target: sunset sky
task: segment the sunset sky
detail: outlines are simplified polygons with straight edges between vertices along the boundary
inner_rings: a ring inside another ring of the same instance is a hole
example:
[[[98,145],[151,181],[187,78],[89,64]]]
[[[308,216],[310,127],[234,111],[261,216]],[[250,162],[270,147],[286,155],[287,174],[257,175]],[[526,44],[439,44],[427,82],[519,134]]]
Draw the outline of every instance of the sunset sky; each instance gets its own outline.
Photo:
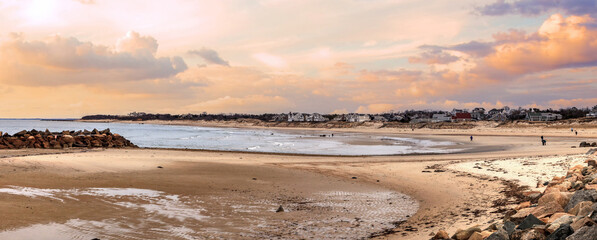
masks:
[[[370,113],[410,109],[492,108],[501,106],[555,108],[572,106],[591,107],[597,104],[597,0],[591,0],[438,1],[402,0],[235,0],[204,1],[186,0],[155,1],[79,0],[1,0],[0,8],[0,118],[19,117],[78,117],[89,114],[124,114],[135,111],[167,113],[254,113],[299,111],[304,112],[337,113],[355,112]]]

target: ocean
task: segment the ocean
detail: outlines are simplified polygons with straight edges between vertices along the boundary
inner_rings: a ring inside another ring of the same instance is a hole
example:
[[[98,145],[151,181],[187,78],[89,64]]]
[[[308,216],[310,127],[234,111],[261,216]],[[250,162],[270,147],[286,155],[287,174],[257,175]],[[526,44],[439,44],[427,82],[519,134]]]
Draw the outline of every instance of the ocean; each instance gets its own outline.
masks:
[[[276,153],[321,155],[360,156],[435,153],[446,153],[459,151],[454,142],[430,140],[407,137],[398,137],[358,133],[333,132],[325,129],[303,130],[258,129],[205,127],[170,125],[115,123],[97,123],[66,121],[25,120],[0,120],[0,131],[11,134],[24,130],[43,130],[48,129],[54,132],[65,130],[102,129],[110,128],[113,133],[118,133],[140,147],[213,150]]]

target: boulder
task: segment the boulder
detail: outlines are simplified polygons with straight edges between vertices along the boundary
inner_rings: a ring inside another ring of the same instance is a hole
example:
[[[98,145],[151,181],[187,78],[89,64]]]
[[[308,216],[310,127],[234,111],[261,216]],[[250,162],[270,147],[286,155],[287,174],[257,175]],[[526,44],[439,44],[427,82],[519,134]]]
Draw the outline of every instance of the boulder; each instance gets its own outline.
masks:
[[[569,224],[562,224],[552,233],[548,236],[547,240],[564,240],[574,232],[574,231],[570,226]]]
[[[66,143],[71,143],[71,144],[75,142],[74,137],[73,137],[70,135],[63,135],[61,139]]]
[[[434,236],[434,237],[430,238],[433,240],[437,240],[448,239],[450,238],[448,233],[445,230],[441,229],[443,230],[439,230]]]
[[[592,206],[593,202],[591,201],[583,201],[579,203],[567,212],[572,215],[577,215],[579,212],[581,208],[589,206],[588,207],[590,208]]]
[[[566,215],[564,215],[557,219],[552,223],[548,226],[547,231],[550,232],[554,232],[559,228],[564,225],[568,225],[572,223],[575,218],[574,216]]]
[[[591,203],[587,204],[583,205],[585,206],[581,206],[576,215],[577,216],[581,217],[585,217],[589,216],[595,211],[593,208],[594,203]]]
[[[100,141],[96,140],[92,140],[91,143],[91,147],[102,147],[102,143]]]
[[[452,237],[452,239],[461,240],[465,240],[469,239],[472,234],[476,232],[481,232],[482,230],[477,226],[473,227],[472,227],[465,230],[460,230],[455,233]]]
[[[484,240],[484,239],[483,235],[479,232],[475,232],[467,239],[470,240]]]
[[[505,221],[503,226],[503,230],[505,230],[508,235],[512,234],[516,228],[516,224],[510,221]]]
[[[560,212],[564,212],[564,210],[561,205],[555,202],[547,202],[542,205],[532,208],[530,214],[532,214],[538,218],[542,218]]]
[[[569,211],[573,208],[579,203],[585,201],[590,201],[595,202],[597,199],[597,190],[579,190],[574,193],[564,209],[568,212]]]
[[[505,230],[501,229],[493,233],[488,237],[484,240],[510,240],[509,235]]]
[[[584,226],[589,225],[595,225],[595,222],[590,219],[591,218],[585,217],[584,218],[577,220],[570,224],[573,230],[577,231],[578,230]]]
[[[568,213],[560,212],[558,213],[556,213],[551,216],[550,217],[547,223],[550,224],[554,222],[561,217],[566,216],[574,216]]]
[[[549,203],[555,203],[561,206],[562,208],[565,207],[569,200],[566,196],[564,196],[560,191],[554,192],[556,191],[545,194],[538,200],[538,205],[540,206],[545,205]]]
[[[546,238],[544,232],[538,229],[528,229],[526,230],[521,230],[517,232],[516,232],[512,235],[511,239],[530,240],[545,240]]]
[[[516,229],[525,230],[533,227],[536,225],[545,225],[545,223],[540,220],[532,214],[529,214],[517,227]]]
[[[596,240],[597,238],[597,225],[592,225],[594,226],[585,226],[581,228],[576,231],[565,240]]]
[[[525,218],[526,217],[532,212],[534,208],[530,208],[530,207],[528,208],[524,208],[517,211],[514,215],[510,216],[510,219],[513,221],[518,222]]]

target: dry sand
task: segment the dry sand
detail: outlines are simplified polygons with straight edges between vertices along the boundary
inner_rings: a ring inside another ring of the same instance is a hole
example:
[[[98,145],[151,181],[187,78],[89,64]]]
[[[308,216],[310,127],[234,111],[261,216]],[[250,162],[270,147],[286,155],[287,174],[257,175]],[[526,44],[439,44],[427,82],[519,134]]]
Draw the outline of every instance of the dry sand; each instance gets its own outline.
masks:
[[[383,239],[428,239],[431,233],[443,228],[453,233],[456,229],[478,224],[485,224],[498,215],[492,201],[503,198],[499,192],[504,186],[497,176],[483,176],[467,168],[457,169],[446,165],[464,162],[480,162],[506,159],[534,159],[549,156],[579,155],[584,153],[589,149],[573,148],[581,140],[596,141],[597,131],[590,129],[585,131],[594,135],[581,137],[571,136],[562,129],[558,133],[555,129],[526,128],[523,133],[513,133],[503,129],[499,131],[488,128],[479,130],[417,130],[413,133],[420,137],[461,142],[469,150],[462,153],[429,155],[353,157],[301,156],[297,155],[144,149],[132,150],[98,150],[74,153],[58,154],[54,151],[37,151],[31,152],[1,151],[5,158],[0,159],[0,193],[0,213],[3,217],[0,228],[17,237],[19,229],[28,233],[53,230],[67,232],[75,229],[80,236],[86,237],[95,234],[89,229],[119,229],[112,235],[101,235],[107,239],[148,234],[134,229],[148,229],[150,235],[182,239],[194,237],[198,230],[201,237],[242,238],[296,238],[300,237],[331,238],[360,238],[376,233]],[[394,222],[403,220],[413,210],[402,205],[415,205],[411,199],[395,192],[405,193],[416,200],[420,210],[395,229],[380,233]],[[404,129],[366,129],[340,130],[390,134],[414,134]],[[114,191],[140,191],[144,189],[140,197],[129,193],[113,196]],[[548,146],[540,146],[538,139],[541,134],[548,137]],[[280,204],[288,211],[281,213],[274,213]],[[473,131],[476,139],[472,142],[467,140]],[[189,215],[183,213],[198,209],[198,213]]]

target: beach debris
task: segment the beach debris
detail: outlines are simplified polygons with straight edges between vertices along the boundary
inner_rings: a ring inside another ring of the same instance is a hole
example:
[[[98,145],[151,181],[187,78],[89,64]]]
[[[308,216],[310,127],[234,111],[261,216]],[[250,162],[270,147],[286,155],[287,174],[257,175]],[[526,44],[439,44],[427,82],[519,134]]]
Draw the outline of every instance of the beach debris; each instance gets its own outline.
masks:
[[[283,207],[282,206],[281,204],[276,211],[277,213],[280,212],[284,212],[285,211]]]
[[[256,180],[258,179],[254,177],[253,179],[252,177],[252,180]]]
[[[162,169],[164,167],[160,166],[157,166],[157,168]]]
[[[357,179],[357,177],[355,176],[353,176],[352,179]]]
[[[118,134],[112,134],[109,129],[100,131],[96,129],[92,132],[86,130],[80,131],[71,131],[51,132],[47,129],[44,131],[38,131],[33,129],[29,131],[24,130],[11,135],[5,133],[4,135],[0,136],[0,149],[44,148],[60,149],[71,148],[125,148],[127,147],[136,148],[137,146]]]

